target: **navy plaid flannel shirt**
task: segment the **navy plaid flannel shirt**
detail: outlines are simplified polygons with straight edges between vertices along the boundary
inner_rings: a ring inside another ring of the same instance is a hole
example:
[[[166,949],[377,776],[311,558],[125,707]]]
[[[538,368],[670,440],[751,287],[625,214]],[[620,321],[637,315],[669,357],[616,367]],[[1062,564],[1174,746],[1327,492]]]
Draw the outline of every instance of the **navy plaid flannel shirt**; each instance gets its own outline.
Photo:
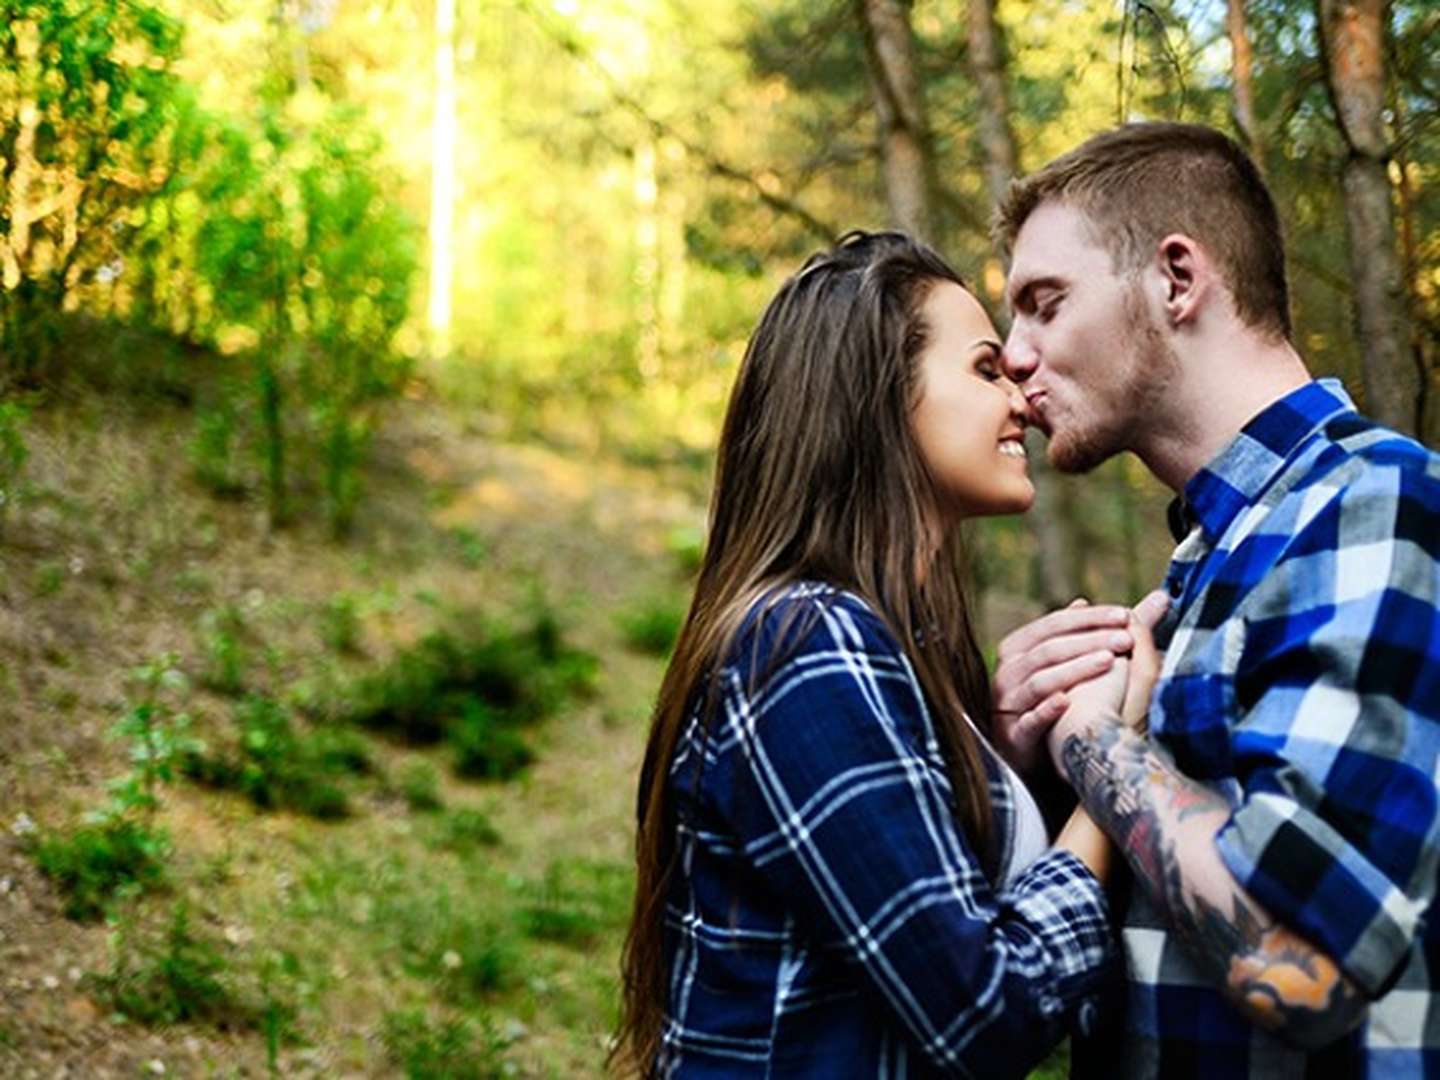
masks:
[[[1265,410],[1184,490],[1185,516],[1193,527],[1176,551],[1166,582],[1175,599],[1167,655],[1149,715],[1151,735],[1173,753],[1180,770],[1225,794],[1234,809],[1216,844],[1235,879],[1277,919],[1327,952],[1372,1000],[1365,1024],[1330,1048],[1307,1056],[1247,1023],[1198,972],[1138,889],[1124,923],[1128,974],[1123,1046],[1083,1046],[1080,1056],[1111,1062],[1103,1075],[1215,1077],[1440,1077],[1440,927],[1433,918],[1440,831],[1440,456],[1358,415],[1337,382],[1326,380],[1300,387]]]
[[[949,780],[917,679],[894,639],[864,601],[826,586],[805,584],[788,588],[760,619],[753,613],[722,671],[722,699],[707,733],[695,714],[668,773],[680,860],[666,912],[666,953],[670,978],[659,1073],[668,1077],[1020,1077],[1071,1029],[1092,1019],[1102,982],[1118,973],[1104,895],[1094,876],[1069,852],[1049,851],[997,891],[955,824]],[[996,773],[990,785],[1002,853],[1013,832],[1013,803]]]

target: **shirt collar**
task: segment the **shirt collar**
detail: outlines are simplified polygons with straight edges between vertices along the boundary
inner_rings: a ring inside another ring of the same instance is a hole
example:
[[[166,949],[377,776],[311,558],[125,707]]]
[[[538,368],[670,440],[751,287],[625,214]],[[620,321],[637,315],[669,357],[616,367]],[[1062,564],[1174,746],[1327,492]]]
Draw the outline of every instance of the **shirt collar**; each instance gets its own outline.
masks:
[[[1240,511],[1254,503],[1276,478],[1296,450],[1316,429],[1339,413],[1354,410],[1355,406],[1337,379],[1326,378],[1305,384],[1272,403],[1250,420],[1238,435],[1207,465],[1186,484],[1178,506],[1171,511],[1171,522],[1199,523],[1212,542],[1217,542]]]

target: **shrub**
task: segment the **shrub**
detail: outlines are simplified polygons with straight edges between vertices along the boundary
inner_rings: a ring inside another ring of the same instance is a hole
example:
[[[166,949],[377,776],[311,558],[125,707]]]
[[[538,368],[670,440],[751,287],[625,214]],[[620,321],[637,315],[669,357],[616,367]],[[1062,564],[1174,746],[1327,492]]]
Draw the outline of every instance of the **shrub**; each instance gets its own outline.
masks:
[[[593,680],[595,661],[591,655],[565,646],[553,615],[541,611],[523,631],[473,618],[474,630],[440,629],[426,636],[416,646],[397,655],[382,670],[357,682],[350,695],[349,719],[364,726],[385,731],[413,745],[432,744],[443,739],[454,721],[464,716],[467,706],[479,702],[511,723],[531,722],[556,709],[567,696],[587,688]]]
[[[239,790],[261,809],[287,809],[323,820],[338,819],[350,813],[347,793],[332,778],[342,774],[370,769],[369,752],[358,742],[326,728],[305,738],[295,733],[289,712],[276,701],[259,696],[250,698],[238,707],[235,718],[239,739],[231,756],[194,753],[186,760],[186,773],[197,781],[217,788]]]
[[[516,730],[505,723],[502,716],[480,702],[468,701],[463,704],[460,717],[452,725],[449,738],[455,754],[454,765],[456,774],[463,778],[478,780],[504,780],[515,776],[533,761],[534,755]]]
[[[164,866],[170,848],[165,834],[132,820],[116,818],[81,826],[69,832],[47,835],[35,843],[32,854],[38,869],[55,883],[65,896],[64,913],[69,918],[85,921],[101,919],[114,899],[159,889],[165,882]]]

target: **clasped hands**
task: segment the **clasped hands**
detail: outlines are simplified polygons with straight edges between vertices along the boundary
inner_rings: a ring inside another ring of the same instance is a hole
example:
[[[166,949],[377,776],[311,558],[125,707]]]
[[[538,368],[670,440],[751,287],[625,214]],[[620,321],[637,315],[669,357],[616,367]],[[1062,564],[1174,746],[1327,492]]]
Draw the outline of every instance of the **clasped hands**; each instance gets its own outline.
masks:
[[[1002,755],[1023,775],[1034,776],[1043,771],[1052,745],[1058,744],[1060,735],[1095,720],[1125,724],[1137,730],[1144,730],[1151,694],[1160,669],[1160,656],[1154,644],[1153,631],[1169,606],[1168,596],[1156,590],[1131,609],[1121,605],[1091,605],[1083,599],[1016,629],[1000,641],[993,680],[994,714],[991,738]]]

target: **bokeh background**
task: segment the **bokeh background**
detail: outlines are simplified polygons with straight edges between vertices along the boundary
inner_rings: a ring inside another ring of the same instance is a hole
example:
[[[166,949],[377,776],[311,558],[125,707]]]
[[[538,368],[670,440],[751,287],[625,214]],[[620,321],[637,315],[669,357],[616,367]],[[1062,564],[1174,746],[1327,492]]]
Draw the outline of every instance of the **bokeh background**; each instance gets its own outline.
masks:
[[[0,1069],[6,1076],[590,1076],[600,1074],[617,1004],[617,957],[629,906],[633,782],[650,706],[704,544],[705,504],[719,416],[750,326],[781,279],[846,228],[902,225],[955,261],[1004,326],[1003,269],[986,240],[991,207],[1008,180],[1121,119],[1178,118],[1221,126],[1252,148],[1276,194],[1287,229],[1298,345],[1317,373],[1339,376],[1370,412],[1435,444],[1440,431],[1440,12],[1424,0],[424,0],[0,0]],[[1053,476],[1035,452],[1036,510],[975,527],[975,572],[987,646],[1025,618],[1077,596],[1134,601],[1159,579],[1170,549],[1162,490],[1130,459],[1078,479]],[[1063,1049],[1041,1072],[1063,1075]]]

